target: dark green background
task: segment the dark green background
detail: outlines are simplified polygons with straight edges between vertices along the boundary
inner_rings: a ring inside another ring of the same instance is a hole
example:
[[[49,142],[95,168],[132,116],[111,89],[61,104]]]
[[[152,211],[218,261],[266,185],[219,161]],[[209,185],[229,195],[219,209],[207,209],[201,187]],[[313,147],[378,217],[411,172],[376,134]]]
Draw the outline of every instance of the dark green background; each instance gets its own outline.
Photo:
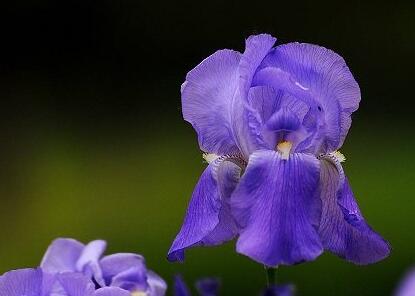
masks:
[[[190,250],[185,264],[169,264],[164,257],[181,223],[192,189],[204,167],[194,131],[181,117],[179,88],[187,72],[209,54],[220,48],[243,49],[245,37],[257,32],[270,32],[282,42],[301,41],[315,43],[331,48],[344,56],[362,89],[362,107],[354,114],[352,127],[342,151],[347,157],[345,167],[362,210],[370,224],[392,243],[393,251],[388,259],[372,266],[358,267],[327,254],[310,263],[280,268],[277,276],[280,282],[291,282],[297,285],[300,295],[390,295],[400,277],[415,261],[414,171],[413,80],[415,41],[415,5],[403,1],[367,3],[351,2],[281,2],[277,1],[245,3],[229,1],[182,2],[172,1],[53,1],[37,0],[3,4],[0,13],[0,141],[0,272],[38,264],[49,242],[56,237],[74,237],[85,242],[97,238],[107,239],[109,246],[108,252],[137,252],[146,256],[149,266],[171,283],[172,274],[182,273],[189,283],[199,277],[209,275],[221,277],[223,284],[223,295],[256,295],[266,282],[263,267],[235,253],[233,242],[220,247]]]

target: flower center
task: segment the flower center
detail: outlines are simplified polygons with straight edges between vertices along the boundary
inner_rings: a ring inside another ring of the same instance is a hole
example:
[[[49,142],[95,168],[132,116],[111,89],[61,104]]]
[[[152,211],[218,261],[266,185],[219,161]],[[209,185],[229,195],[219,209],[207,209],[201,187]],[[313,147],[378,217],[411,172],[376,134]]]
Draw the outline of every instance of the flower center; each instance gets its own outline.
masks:
[[[142,291],[132,291],[131,294],[131,296],[147,296],[147,293]]]
[[[288,141],[283,141],[279,143],[278,142],[277,148],[276,146],[278,152],[280,152],[282,160],[283,159],[288,159],[289,157],[290,152],[292,148],[292,143]]]

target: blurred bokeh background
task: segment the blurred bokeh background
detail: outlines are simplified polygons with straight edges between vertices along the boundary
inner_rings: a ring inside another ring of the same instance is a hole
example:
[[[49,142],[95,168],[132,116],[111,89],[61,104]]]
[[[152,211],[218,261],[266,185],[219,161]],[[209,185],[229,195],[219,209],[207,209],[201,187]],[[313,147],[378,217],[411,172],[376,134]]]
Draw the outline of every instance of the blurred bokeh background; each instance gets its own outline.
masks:
[[[171,283],[172,274],[181,273],[190,284],[196,278],[207,275],[221,277],[223,284],[222,295],[255,295],[266,284],[263,267],[234,252],[234,242],[221,247],[190,250],[185,264],[170,264],[165,259],[166,253],[180,225],[194,186],[204,166],[192,127],[182,120],[179,89],[187,71],[217,49],[228,48],[243,50],[245,38],[253,33],[268,32],[278,37],[280,43],[300,41],[320,44],[336,51],[346,59],[362,90],[361,108],[354,114],[352,129],[342,150],[348,159],[344,166],[362,210],[370,224],[392,243],[393,253],[387,260],[371,266],[357,267],[327,253],[314,262],[278,269],[278,281],[296,283],[300,295],[390,295],[400,277],[415,261],[415,192],[414,123],[413,106],[415,34],[415,3],[408,1],[379,1],[372,3],[361,1],[276,1],[243,3],[236,1],[128,1],[86,0],[64,1],[29,0],[3,2],[0,14],[0,274],[10,269],[37,265],[50,241],[57,237],[74,237],[85,242],[97,238],[109,241],[109,252],[137,252],[146,256],[149,266]]]

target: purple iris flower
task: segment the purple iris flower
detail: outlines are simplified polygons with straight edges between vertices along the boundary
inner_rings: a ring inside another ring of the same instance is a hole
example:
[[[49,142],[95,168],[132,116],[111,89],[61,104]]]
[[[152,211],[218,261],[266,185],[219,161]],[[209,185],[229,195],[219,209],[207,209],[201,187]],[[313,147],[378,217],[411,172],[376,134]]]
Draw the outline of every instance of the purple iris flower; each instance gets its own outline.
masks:
[[[79,273],[66,272],[59,274],[50,274],[45,272],[40,268],[35,269],[29,268],[10,271],[0,276],[0,296],[131,296],[131,294],[127,291],[117,287],[107,287],[96,289],[94,283],[84,275]],[[55,288],[59,286],[59,290]]]
[[[218,279],[214,278],[204,278],[197,281],[195,285],[196,288],[199,296],[218,296],[219,294],[220,283]],[[176,275],[174,281],[174,296],[191,296],[190,290],[180,275]]]
[[[269,287],[268,287],[263,291],[262,296],[291,296],[295,295],[295,289],[293,285],[273,285]]]
[[[287,265],[313,260],[326,250],[356,264],[370,264],[385,258],[390,252],[389,244],[367,224],[359,209],[341,164],[345,157],[337,150],[342,146],[351,124],[351,114],[358,109],[360,98],[359,87],[342,57],[330,50],[316,45],[300,43],[290,43],[273,47],[276,39],[269,35],[263,34],[247,38],[244,53],[226,49],[217,51],[189,72],[181,88],[183,116],[196,130],[200,147],[209,164],[201,176],[194,190],[183,224],[168,253],[169,261],[183,261],[185,249],[195,246],[214,246],[237,237],[236,251],[268,266]]]
[[[97,288],[110,286],[117,287],[130,292],[134,296],[163,296],[167,288],[165,281],[152,271],[147,269],[144,258],[140,255],[128,253],[119,253],[101,257],[105,250],[106,246],[106,242],[101,240],[96,240],[85,245],[73,239],[60,238],[53,241],[46,252],[43,258],[40,266],[44,272],[52,274],[59,274],[67,272],[81,274],[92,280]]]

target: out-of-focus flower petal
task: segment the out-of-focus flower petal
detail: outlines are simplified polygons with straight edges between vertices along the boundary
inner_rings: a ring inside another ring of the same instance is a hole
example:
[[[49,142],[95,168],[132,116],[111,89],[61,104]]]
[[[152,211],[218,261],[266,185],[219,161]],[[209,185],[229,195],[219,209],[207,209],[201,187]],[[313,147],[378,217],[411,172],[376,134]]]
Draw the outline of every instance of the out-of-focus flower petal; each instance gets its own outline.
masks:
[[[237,145],[234,140],[231,124],[230,114],[232,109],[232,103],[238,90],[238,82],[239,80],[238,67],[241,55],[239,52],[228,50],[220,50],[207,58],[187,74],[186,81],[182,86],[182,111],[185,120],[191,123],[197,132],[200,146],[203,151],[220,155],[238,153]]]
[[[90,242],[84,247],[84,248],[76,264],[77,270],[82,271],[86,265],[92,262],[97,262],[104,252],[106,248],[106,242],[102,240],[95,240]]]
[[[146,271],[139,267],[135,266],[121,272],[114,276],[111,282],[111,286],[115,286],[130,291],[141,291],[146,292],[148,288],[147,277]]]
[[[73,239],[65,238],[59,238],[54,240],[48,248],[41,262],[40,266],[44,271],[52,273],[62,272],[69,271],[76,271],[76,264],[85,246],[81,243]]]
[[[295,295],[295,288],[293,285],[289,285],[285,284],[287,285],[273,285],[270,287],[266,288],[262,294],[262,296],[291,296]]]
[[[0,277],[0,296],[45,296],[47,295],[43,288],[43,274],[41,268],[34,269],[28,268],[24,269],[14,270],[7,272]]]
[[[289,265],[314,259],[322,253],[322,247],[319,237],[314,227],[319,221],[320,207],[320,201],[317,194],[319,175],[319,162],[315,157],[304,154],[291,154],[287,160],[281,158],[279,152],[270,151],[258,151],[252,154],[245,172],[231,198],[231,209],[241,229],[241,233],[237,243],[237,251],[255,260],[268,266]]]
[[[154,272],[150,270],[148,270],[147,275],[147,280],[149,287],[149,296],[164,296],[166,292],[167,288],[167,284],[166,283],[159,275]]]
[[[218,296],[219,294],[220,285],[220,281],[216,278],[204,278],[197,281],[195,286],[200,296]]]
[[[174,286],[173,295],[176,296],[191,296],[190,290],[184,281],[181,275],[176,275],[174,278]]]
[[[351,123],[351,119],[350,115],[357,109],[360,101],[360,90],[358,85],[342,57],[330,50],[320,46],[302,43],[289,43],[278,46],[270,52],[261,66],[265,71],[271,71],[272,75],[269,73],[262,73],[263,79],[273,79],[273,85],[283,89],[291,93],[300,99],[310,100],[311,97],[317,105],[317,109],[325,123],[324,133],[325,137],[322,149],[325,151],[331,151],[335,150],[341,146],[346,136]]]
[[[390,247],[388,243],[366,223],[361,213],[355,200],[348,181],[345,177],[340,164],[329,158],[321,158],[321,165],[320,187],[322,204],[322,212],[319,232],[323,244],[326,249],[343,258],[356,264],[364,265],[374,263],[383,259],[389,255]]]
[[[54,296],[56,295],[52,294],[54,285],[56,284],[56,275],[54,274],[48,273],[42,270],[42,296]]]
[[[130,253],[118,253],[103,257],[100,261],[100,264],[104,280],[106,285],[110,285],[112,281],[113,277],[131,268],[138,268],[142,270],[144,274],[147,272],[144,259],[141,255]]]
[[[169,261],[184,261],[184,249],[197,245],[214,245],[219,244],[234,237],[237,231],[235,223],[230,216],[228,204],[229,197],[236,185],[240,175],[241,168],[233,162],[220,159],[216,159],[206,168],[194,190],[183,224],[170,249],[168,255]]]
[[[411,296],[415,295],[415,269],[413,269],[408,272],[407,273],[399,284],[394,294],[394,296]]]
[[[63,290],[66,294],[63,295],[68,296],[92,296],[95,290],[95,286],[93,282],[89,278],[84,275],[80,273],[74,272],[65,272],[57,275],[58,280]]]
[[[98,263],[99,259],[105,251],[106,247],[106,242],[102,240],[95,240],[88,243],[84,248],[76,264],[76,270],[88,276],[92,277],[96,280],[99,285],[104,286],[105,284],[102,277],[102,272],[100,267]]]
[[[130,292],[127,291],[117,287],[103,287],[105,288],[101,288],[95,291],[94,296],[131,296]]]

